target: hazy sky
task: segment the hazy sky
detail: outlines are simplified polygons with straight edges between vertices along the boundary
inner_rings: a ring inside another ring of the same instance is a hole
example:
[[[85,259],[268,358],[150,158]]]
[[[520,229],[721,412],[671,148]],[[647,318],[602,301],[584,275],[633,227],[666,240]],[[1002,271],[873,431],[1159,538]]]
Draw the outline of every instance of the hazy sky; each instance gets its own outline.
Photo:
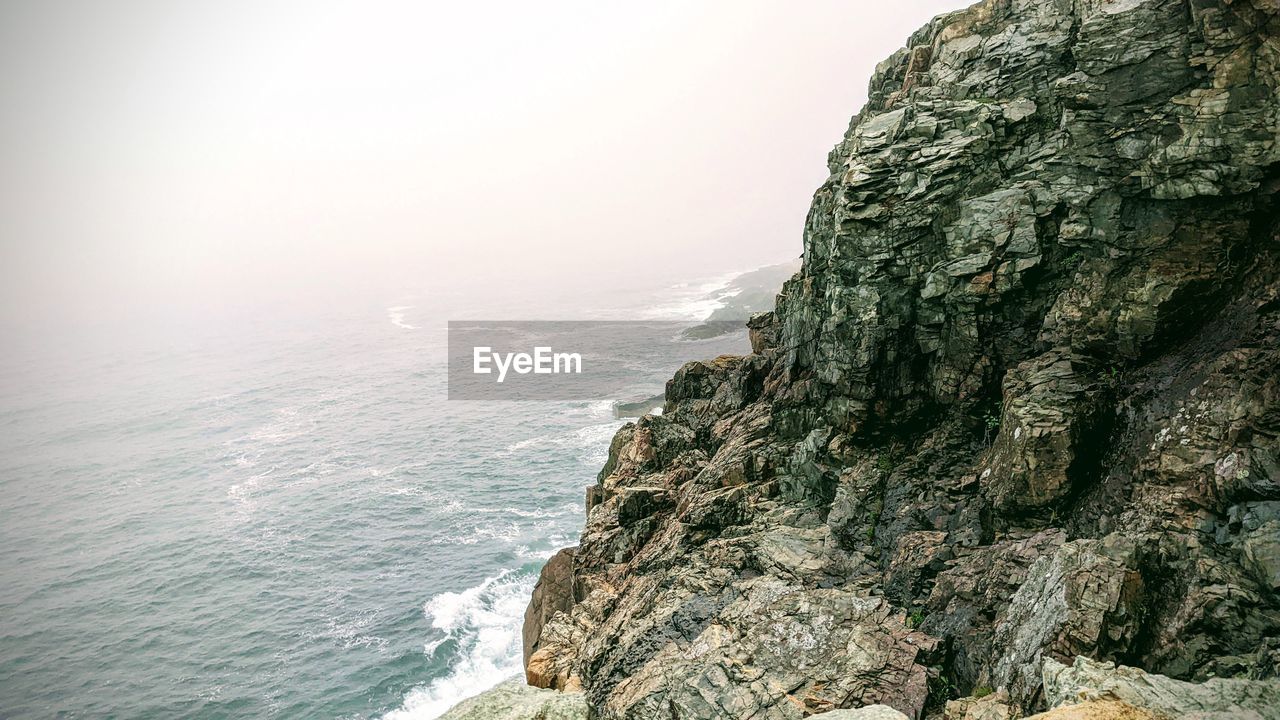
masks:
[[[393,0],[336,1],[8,0],[0,6],[0,278],[6,318],[71,320],[139,315],[161,304],[191,314],[317,298],[332,302],[472,283],[509,292],[562,281],[617,283],[626,278],[688,277],[780,261],[797,255],[810,193],[825,179],[825,156],[862,103],[872,68],[933,15],[961,6],[964,0],[643,2],[566,1],[449,3]]]

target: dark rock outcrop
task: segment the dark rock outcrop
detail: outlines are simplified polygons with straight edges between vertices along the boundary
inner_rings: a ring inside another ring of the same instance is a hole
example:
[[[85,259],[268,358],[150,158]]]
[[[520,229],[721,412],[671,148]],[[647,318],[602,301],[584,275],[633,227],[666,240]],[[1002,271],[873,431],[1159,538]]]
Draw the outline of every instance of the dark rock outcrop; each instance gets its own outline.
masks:
[[[543,643],[545,626],[558,614],[566,614],[571,611],[576,600],[573,579],[573,564],[576,548],[567,548],[559,551],[543,566],[525,614],[522,634],[524,663],[526,667],[526,679],[530,685],[543,688],[566,689],[570,675],[570,669],[557,661],[557,656],[546,651],[534,658]],[[554,634],[549,631],[545,637],[548,644],[553,640]]]
[[[1004,688],[1010,706],[1026,711],[1045,707],[1041,665],[1087,655],[1194,682],[1214,677],[1272,677],[1280,666],[1280,109],[1280,7],[1270,0],[989,0],[932,21],[875,71],[869,101],[829,157],[830,178],[817,192],[804,231],[804,267],[781,291],[776,310],[751,320],[753,354],[688,364],[669,382],[663,411],[622,428],[590,498],[586,528],[572,561],[570,609],[534,601],[538,684],[582,687],[600,718],[798,718],[834,709],[884,704],[915,718],[977,688]]]

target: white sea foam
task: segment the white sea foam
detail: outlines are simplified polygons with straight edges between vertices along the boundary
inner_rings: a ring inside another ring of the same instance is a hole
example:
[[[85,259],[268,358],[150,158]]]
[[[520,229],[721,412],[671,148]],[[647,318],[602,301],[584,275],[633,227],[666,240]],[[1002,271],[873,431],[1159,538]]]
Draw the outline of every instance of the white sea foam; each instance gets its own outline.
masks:
[[[268,444],[277,444],[306,435],[313,431],[317,425],[315,419],[301,412],[299,408],[293,407],[283,407],[275,410],[275,421],[262,425],[249,434],[246,438],[239,439],[233,442],[240,443],[246,440]]]
[[[601,465],[607,460],[609,447],[611,440],[623,423],[616,420],[612,422],[589,426],[579,429],[575,434],[579,442],[579,457],[582,462],[593,467]]]
[[[366,632],[375,625],[379,615],[375,612],[360,614],[337,614],[326,618],[324,630],[314,635],[322,638],[339,642],[345,650],[363,646],[369,646],[385,649],[388,645],[388,640]]]
[[[534,449],[547,448],[561,450],[574,450],[581,461],[588,464],[603,463],[607,458],[609,443],[613,436],[624,423],[621,419],[612,421],[585,426],[572,431],[530,438],[508,445],[500,455],[509,456],[522,453]]]
[[[535,508],[531,509],[512,507],[490,508],[474,507],[465,509],[468,514],[485,514],[508,515],[528,519],[534,519],[557,518],[582,512],[577,504],[571,505],[541,509]]]
[[[383,720],[432,720],[458,703],[522,672],[521,633],[523,613],[537,575],[507,571],[463,592],[438,594],[424,605],[424,613],[440,635],[430,638],[423,649],[429,655],[450,654],[437,659],[447,662],[448,674],[412,689],[405,695],[401,707],[385,715]],[[473,526],[470,521],[451,528],[451,536],[442,542],[466,544],[486,540],[506,541],[520,560],[544,560],[575,540],[578,524],[566,527],[566,518],[578,517],[581,508],[575,503],[553,508],[467,507],[456,511],[481,522]],[[624,421],[614,418],[612,400],[574,405],[571,411],[585,423],[575,429],[535,436],[513,442],[497,455],[524,459],[547,454],[573,457],[596,469],[606,460],[610,440]],[[641,314],[647,319],[702,321],[732,294],[727,287],[740,273],[732,273],[701,284],[693,283]],[[517,544],[530,535],[526,530],[531,523],[537,524],[536,542]],[[403,315],[391,320],[398,325],[404,322]]]
[[[558,552],[561,548],[565,547],[568,543],[552,546],[540,546],[536,548],[526,545],[519,545],[514,548],[513,553],[522,560],[529,561],[535,560],[544,561],[548,560]]]
[[[393,325],[405,329],[418,329],[416,326],[405,321],[407,311],[413,309],[415,306],[395,306],[386,308],[388,318]]]
[[[740,271],[717,276],[697,285],[684,284],[671,288],[679,291],[670,294],[666,300],[641,311],[640,315],[643,320],[679,320],[704,321],[714,311],[724,305],[724,300],[738,293],[727,290],[731,282],[742,274]]]
[[[424,612],[435,629],[445,636],[425,646],[426,653],[435,653],[450,639],[456,644],[458,657],[452,660],[450,674],[407,692],[400,708],[385,715],[383,720],[430,720],[438,717],[458,702],[490,688],[505,679],[519,674],[522,669],[521,622],[527,600],[536,579],[533,574],[508,571],[487,579],[479,585],[462,592],[445,592],[432,598],[424,605]]]
[[[255,474],[244,481],[230,486],[227,491],[227,496],[243,509],[253,510],[256,506],[252,498],[254,492],[263,480],[272,474],[274,467],[264,472]]]
[[[599,419],[612,418],[613,414],[614,400],[605,399],[589,403],[588,407],[588,411],[591,417]]]

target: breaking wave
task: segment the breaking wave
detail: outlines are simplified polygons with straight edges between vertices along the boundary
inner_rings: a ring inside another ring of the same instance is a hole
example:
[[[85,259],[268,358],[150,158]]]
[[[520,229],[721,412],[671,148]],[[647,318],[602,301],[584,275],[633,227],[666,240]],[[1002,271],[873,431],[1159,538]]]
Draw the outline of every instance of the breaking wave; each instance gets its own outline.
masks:
[[[463,592],[447,592],[434,596],[424,605],[424,612],[440,635],[426,646],[427,654],[452,652],[449,674],[407,692],[401,707],[385,715],[383,720],[430,720],[438,717],[462,700],[480,693],[522,672],[521,628],[524,610],[536,580],[536,572],[522,570],[502,572]]]

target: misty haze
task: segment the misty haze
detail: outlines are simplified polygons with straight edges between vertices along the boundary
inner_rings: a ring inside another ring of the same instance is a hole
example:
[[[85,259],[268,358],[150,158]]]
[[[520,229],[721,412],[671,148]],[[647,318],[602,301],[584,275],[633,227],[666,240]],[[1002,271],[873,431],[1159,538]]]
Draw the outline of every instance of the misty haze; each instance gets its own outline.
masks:
[[[379,718],[387,720],[1063,720],[1280,719],[1280,4],[1275,0],[1005,0],[597,2],[7,0],[0,15],[0,718]]]

